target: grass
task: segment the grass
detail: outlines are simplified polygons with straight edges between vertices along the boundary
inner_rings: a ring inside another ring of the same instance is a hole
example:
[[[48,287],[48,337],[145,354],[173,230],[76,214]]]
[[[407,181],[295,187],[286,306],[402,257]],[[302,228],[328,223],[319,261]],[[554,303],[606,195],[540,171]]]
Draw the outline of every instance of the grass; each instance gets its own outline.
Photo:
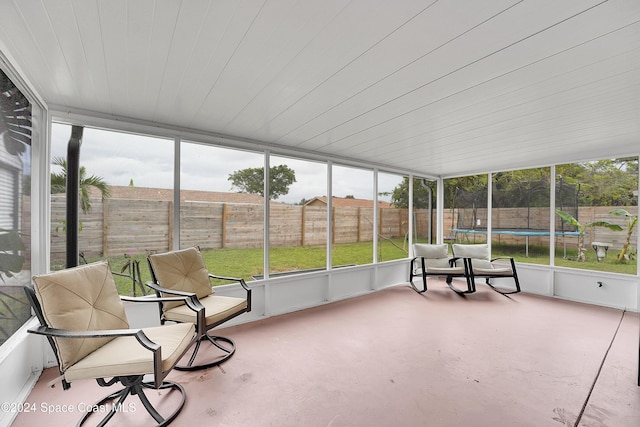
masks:
[[[233,248],[225,249],[202,250],[202,254],[208,270],[216,274],[229,277],[240,277],[248,281],[253,280],[253,276],[264,275],[263,260],[264,249],[260,248]],[[276,273],[313,269],[326,267],[326,247],[322,245],[317,246],[287,247],[275,247],[270,249],[270,273]],[[333,266],[369,264],[373,261],[372,255],[373,247],[371,242],[339,244],[333,246]],[[140,262],[141,282],[146,283],[152,279],[144,253],[127,258],[120,256],[109,257],[109,262],[113,272],[127,274],[128,271],[122,268],[131,260]],[[383,261],[408,257],[402,239],[382,241],[378,247],[379,260]],[[132,295],[133,283],[131,278],[114,275],[114,279],[119,292],[123,295]],[[214,285],[228,283],[221,281],[214,281]],[[100,258],[86,260],[92,262],[100,260]],[[138,287],[137,295],[141,294]],[[64,266],[57,266],[58,270]]]
[[[22,286],[0,286],[0,346],[18,329],[31,317],[31,309]]]
[[[635,260],[628,263],[616,263],[617,250],[611,250],[607,255],[605,259],[599,262],[597,261],[595,251],[591,250],[586,251],[586,260],[582,262],[577,261],[577,248],[573,247],[567,247],[566,256],[562,247],[556,247],[554,264],[557,266],[625,274],[636,275],[636,264]],[[512,256],[516,261],[525,263],[549,265],[549,248],[545,246],[529,246],[529,256],[527,257],[525,251],[525,247],[521,245],[500,245],[493,243],[492,248],[493,256]]]
[[[263,275],[263,256],[264,252],[262,248],[236,248],[226,249],[202,250],[208,270],[220,275],[234,277],[241,277],[248,281],[253,280],[253,276]],[[326,248],[322,245],[316,246],[290,247],[275,247],[270,250],[270,273],[286,272],[322,268],[326,267]],[[555,266],[567,267],[636,275],[636,263],[620,264],[615,262],[617,252],[611,251],[603,262],[597,262],[594,251],[587,251],[587,259],[584,263],[576,261],[577,249],[567,247],[567,255],[564,259],[563,247],[556,250]],[[373,246],[370,242],[337,244],[333,248],[333,266],[370,264],[372,260]],[[549,257],[548,248],[543,246],[530,246],[527,258],[524,245],[507,245],[494,243],[492,246],[493,256],[512,256],[519,262],[545,265],[549,265]],[[380,241],[378,249],[378,261],[398,259],[407,257],[406,244],[402,239]],[[132,279],[115,276],[116,283],[120,293],[124,295],[132,295]],[[140,269],[143,283],[149,282],[151,278],[145,255],[138,255],[131,258],[140,262]],[[120,272],[128,260],[123,257],[109,257],[110,264],[113,272]],[[226,282],[218,281],[214,285],[224,284]],[[138,288],[137,295],[141,294]]]

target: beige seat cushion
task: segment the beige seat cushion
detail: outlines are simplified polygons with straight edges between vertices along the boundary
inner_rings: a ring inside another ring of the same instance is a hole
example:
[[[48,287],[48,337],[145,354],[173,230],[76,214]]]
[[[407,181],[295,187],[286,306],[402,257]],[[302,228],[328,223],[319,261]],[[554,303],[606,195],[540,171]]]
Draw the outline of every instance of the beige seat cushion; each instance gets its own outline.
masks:
[[[107,261],[102,261],[33,277],[35,291],[48,326],[59,329],[84,331],[95,330],[128,329],[129,325]],[[63,372],[79,360],[109,342],[113,338],[54,338],[60,362],[60,368]]]
[[[206,266],[200,252],[196,247],[160,254],[150,255],[149,260],[151,264],[158,283],[162,287],[173,290],[185,292],[195,293],[199,299],[203,299],[213,293]],[[168,302],[163,305],[165,312],[170,309],[185,304],[182,302]],[[171,296],[169,293],[162,296]]]
[[[244,311],[247,306],[247,300],[243,298],[214,295],[209,296],[201,299],[200,301],[205,308],[205,324],[208,326],[216,323],[237,313]],[[165,319],[180,322],[196,322],[196,313],[184,305],[165,310]]]
[[[67,381],[82,379],[106,378],[115,376],[149,374],[154,373],[154,366],[153,353],[141,345],[133,335],[124,337],[117,337],[68,368],[64,375]],[[175,364],[192,342],[195,330],[193,323],[182,323],[156,327],[146,328],[142,330],[151,341],[161,346],[162,364],[163,371],[169,371]]]

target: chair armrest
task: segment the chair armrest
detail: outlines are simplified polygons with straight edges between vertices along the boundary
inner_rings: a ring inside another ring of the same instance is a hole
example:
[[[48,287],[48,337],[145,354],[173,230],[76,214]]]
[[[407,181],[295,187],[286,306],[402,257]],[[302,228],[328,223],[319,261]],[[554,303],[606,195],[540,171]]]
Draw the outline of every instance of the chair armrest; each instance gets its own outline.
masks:
[[[509,262],[511,269],[514,273],[515,275],[516,268],[515,261],[513,257],[506,257],[502,256],[504,257],[498,257],[491,259],[491,262],[501,260],[505,260]]]
[[[241,278],[231,277],[227,276],[223,276],[211,273],[208,273],[209,278],[220,279],[222,280],[235,281],[239,282],[244,280]]]
[[[85,331],[75,330],[67,330],[52,328],[45,326],[38,326],[40,327],[28,329],[27,332],[50,337],[67,338],[97,338],[110,337],[135,336],[138,341],[146,348],[152,351],[157,351],[160,347],[159,345],[151,341],[141,329],[125,329],[103,330],[89,330]]]
[[[211,279],[215,279],[222,280],[238,282],[245,290],[249,290],[248,285],[247,287],[246,283],[243,278],[238,278],[225,276],[215,275],[217,274],[208,273],[208,277]]]
[[[511,270],[514,275],[516,274],[516,266],[515,261],[513,257],[497,257],[493,259],[492,258],[491,262],[499,260],[505,260],[509,262]]]
[[[225,276],[221,276],[210,273],[208,273],[209,279],[217,279],[222,280],[233,281],[239,283],[246,292],[247,308],[247,312],[251,311],[251,294],[252,294],[251,290],[248,286],[243,278],[238,278]]]
[[[501,257],[497,257],[490,260],[492,262],[498,260],[514,260],[514,258],[512,257],[507,257],[503,256]]]
[[[196,323],[196,327],[205,327],[205,308],[201,303],[195,293],[184,292],[163,288],[152,282],[146,284],[156,291],[180,295],[175,297],[136,297],[120,296],[121,300],[132,302],[153,302],[158,303],[176,301],[183,301],[187,307],[196,313],[197,320]]]
[[[465,260],[464,259],[463,257],[453,257],[449,258],[449,263],[450,267],[454,267],[456,261],[457,261],[461,259]]]
[[[167,297],[138,297],[120,296],[120,299],[124,301],[137,303],[140,302],[152,302],[156,303],[169,302],[178,302],[183,301],[190,309],[198,314],[200,311],[204,311],[204,308],[195,294],[185,293],[187,292],[171,291],[176,293],[185,294],[185,296]],[[167,292],[172,290],[164,290],[164,288],[158,287],[163,292]]]
[[[132,302],[171,302],[182,301],[186,302],[194,298],[198,298],[196,294],[192,294],[188,292],[171,291],[171,289],[167,289],[160,288],[164,292],[168,292],[186,294],[174,297],[155,297],[151,296],[139,297],[131,297],[124,295],[120,295],[120,299],[123,301]]]
[[[166,297],[154,297],[150,296],[142,297],[132,297],[128,296],[120,295],[120,299],[123,301],[138,303],[149,302],[155,302],[153,303],[162,302],[170,302],[185,301],[190,300],[193,295],[186,296]]]
[[[166,293],[183,297],[191,297],[196,296],[196,294],[192,292],[187,292],[174,290],[166,288],[163,287],[153,282],[147,282],[146,285],[158,292]]]
[[[197,297],[195,293],[174,290],[163,287],[154,282],[147,282],[147,286],[159,293],[164,293],[176,295],[182,297],[188,297],[186,302],[192,310],[197,311],[202,310],[202,322],[201,324],[204,325],[204,308]],[[251,311],[251,290],[242,278],[236,278],[219,276],[208,273],[209,278],[213,278],[238,282],[246,292],[247,306],[247,311]],[[162,299],[167,297],[162,297],[159,302],[162,302]],[[201,316],[199,312],[198,315],[199,320]]]
[[[195,293],[174,290],[162,287],[153,282],[147,282],[147,285],[159,293],[161,292],[176,295],[176,297],[160,297],[150,298],[148,297],[137,299],[130,297],[125,297],[127,301],[134,300],[134,302],[144,302],[142,301],[150,302],[152,301],[161,303],[167,301],[184,301],[188,308],[196,313],[196,328],[200,333],[205,330],[206,326],[205,315],[205,308],[200,301]]]
[[[154,373],[154,384],[156,388],[160,387],[166,374],[163,373],[161,355],[161,346],[153,341],[144,333],[142,329],[95,330],[83,331],[58,329],[45,326],[41,326],[36,328],[28,329],[27,332],[35,334],[47,336],[48,340],[54,337],[63,338],[92,338],[134,336],[141,346],[150,351],[153,355]]]

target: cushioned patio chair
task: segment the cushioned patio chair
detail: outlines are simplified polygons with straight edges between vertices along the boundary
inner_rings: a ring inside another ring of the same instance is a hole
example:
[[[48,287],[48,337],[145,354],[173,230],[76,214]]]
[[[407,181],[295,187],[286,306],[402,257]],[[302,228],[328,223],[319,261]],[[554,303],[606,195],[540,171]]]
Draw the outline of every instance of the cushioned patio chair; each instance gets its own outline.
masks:
[[[447,284],[451,285],[453,277],[466,277],[464,266],[456,266],[454,259],[448,256],[448,244],[413,244],[413,257],[410,264],[409,282],[413,289],[419,293],[423,293],[427,291],[427,276],[445,277]],[[420,290],[413,282],[413,278],[420,275],[422,279],[422,287]]]
[[[105,425],[120,409],[129,407],[125,400],[132,395],[137,395],[143,406],[159,425],[166,425],[173,421],[183,407],[186,398],[184,388],[179,384],[164,380],[178,360],[183,356],[195,339],[195,328],[193,324],[183,324],[134,329],[130,329],[121,298],[118,294],[108,263],[105,261],[35,276],[33,287],[25,287],[26,294],[41,326],[27,332],[46,336],[56,356],[64,390],[68,390],[74,380],[95,379],[101,387],[108,387],[120,382],[125,387],[110,394],[90,407],[103,408],[112,408],[98,425]],[[169,415],[161,415],[147,399],[144,390],[150,388],[167,390],[161,400],[170,406]],[[79,426],[90,419],[92,412],[86,411],[80,421]],[[149,374],[153,376],[151,381],[143,379]]]
[[[195,297],[199,306],[204,307],[203,321],[198,321],[193,312],[181,302],[160,303],[160,314],[161,322],[188,322],[197,324],[197,340],[187,364],[178,364],[175,369],[182,370],[194,370],[207,368],[221,364],[230,358],[235,353],[235,344],[230,338],[209,334],[210,330],[237,316],[251,310],[251,291],[243,279],[215,275],[208,272],[199,248],[193,247],[184,250],[172,251],[160,254],[148,255],[148,261],[154,283],[147,283],[160,296],[172,295],[191,296]],[[239,283],[245,293],[245,297],[234,297],[215,295],[210,279],[217,279]],[[209,342],[216,349],[215,353],[206,355],[195,363],[202,342]]]
[[[484,278],[487,285],[496,292],[506,295],[520,292],[520,287],[515,264],[514,259],[510,257],[505,257],[491,258],[488,244],[453,244],[452,247],[453,254],[456,259],[456,265],[464,267],[468,278],[466,291],[455,288],[451,283],[450,287],[456,292],[460,294],[472,293],[476,291],[475,278],[479,277]],[[491,279],[497,278],[513,278],[515,283],[515,289],[506,291],[496,287],[491,283]],[[507,260],[509,263],[495,263],[501,260]]]

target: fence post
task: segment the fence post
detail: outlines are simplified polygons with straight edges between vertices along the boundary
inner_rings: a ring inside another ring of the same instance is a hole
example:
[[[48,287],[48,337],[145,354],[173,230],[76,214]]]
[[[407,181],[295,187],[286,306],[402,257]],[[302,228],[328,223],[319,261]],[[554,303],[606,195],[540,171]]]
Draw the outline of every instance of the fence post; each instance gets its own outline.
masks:
[[[108,229],[108,224],[109,202],[108,198],[103,201],[103,237],[102,235],[103,247],[102,252],[104,257],[109,257],[108,234],[109,234]]]
[[[225,248],[226,246],[226,239],[227,219],[228,221],[227,214],[227,203],[222,203],[222,209],[221,230],[221,248]]]
[[[336,208],[334,207],[332,207],[331,224],[331,242],[334,243],[335,243],[335,233],[336,217],[335,219],[336,212]]]
[[[361,209],[359,206],[357,209],[357,233],[356,240],[358,243],[361,242],[361,216],[362,214]]]
[[[305,246],[305,242],[306,218],[306,205],[303,205],[301,211],[301,246]]]
[[[173,250],[173,232],[174,228],[173,209],[173,205],[174,205],[173,201],[169,201],[168,208],[168,216],[169,214],[168,221],[168,249],[166,249],[170,251]]]

